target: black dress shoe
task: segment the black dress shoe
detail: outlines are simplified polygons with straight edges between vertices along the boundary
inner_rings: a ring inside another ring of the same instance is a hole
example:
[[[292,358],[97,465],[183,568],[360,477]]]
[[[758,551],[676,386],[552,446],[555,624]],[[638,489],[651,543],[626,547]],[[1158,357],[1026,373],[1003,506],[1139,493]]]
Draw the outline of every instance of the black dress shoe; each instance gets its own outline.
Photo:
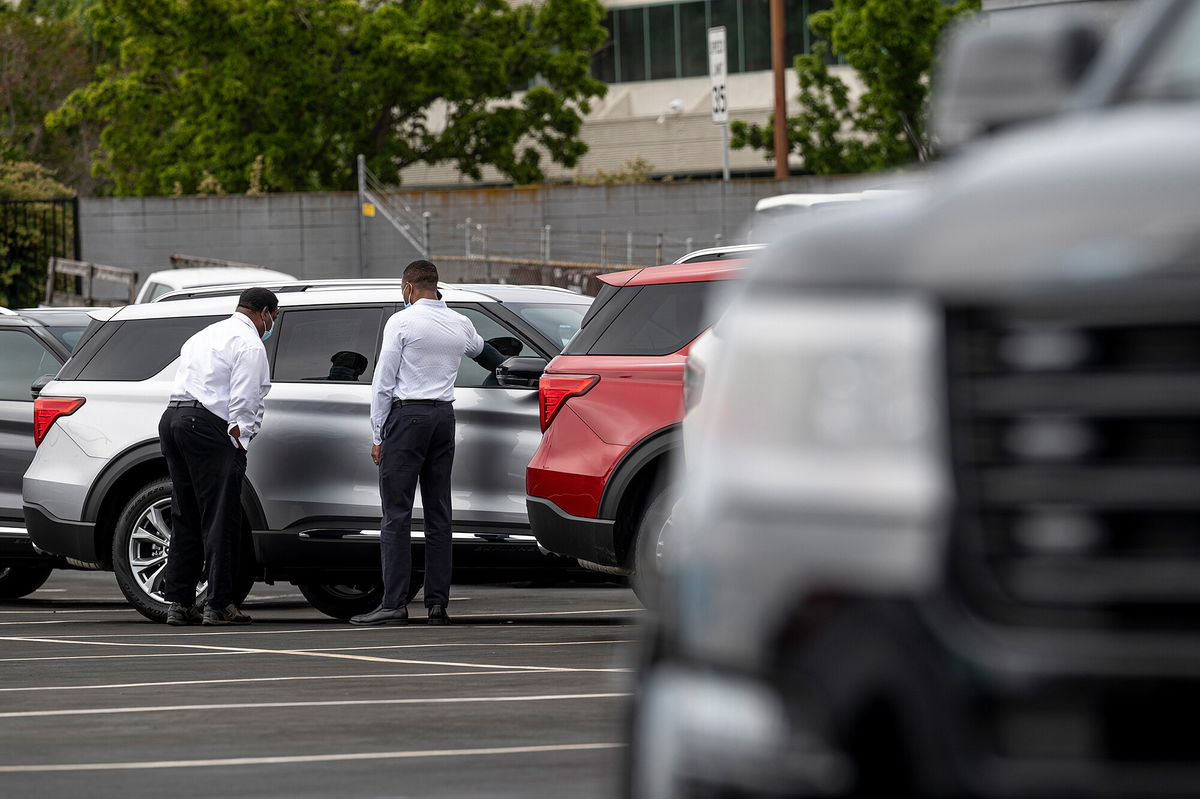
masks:
[[[351,624],[366,626],[395,625],[408,624],[408,614],[407,607],[393,608],[386,608],[381,606],[370,612],[355,616],[349,620]]]
[[[431,625],[447,625],[451,624],[451,620],[444,605],[434,605],[429,607],[428,612],[428,619],[427,623]]]
[[[251,623],[251,618],[240,611],[234,604],[231,603],[221,610],[210,605],[206,605],[203,611],[202,623],[206,626],[245,625]]]
[[[184,626],[200,624],[202,620],[202,613],[201,609],[194,605],[190,605],[186,606],[179,603],[171,603],[168,609],[166,617],[166,624],[173,626]]]

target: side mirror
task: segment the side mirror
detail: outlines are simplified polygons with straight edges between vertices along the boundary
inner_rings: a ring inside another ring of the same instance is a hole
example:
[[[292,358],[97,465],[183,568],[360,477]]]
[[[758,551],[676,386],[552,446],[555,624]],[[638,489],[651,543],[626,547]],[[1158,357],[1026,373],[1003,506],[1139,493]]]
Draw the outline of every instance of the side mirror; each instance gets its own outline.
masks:
[[[495,371],[497,381],[500,386],[508,388],[537,388],[541,377],[547,365],[547,361],[539,357],[525,356],[521,357],[510,357],[500,364]]]
[[[42,389],[49,383],[55,379],[56,375],[52,374],[46,374],[38,378],[31,384],[30,388],[31,394],[34,399],[38,398]]]
[[[956,27],[944,42],[932,87],[932,127],[941,151],[953,150],[977,138],[1011,126],[1053,116],[1066,108],[1101,48],[1103,36],[1098,28],[1064,15],[1050,23],[1038,16],[1036,20],[972,20]]]

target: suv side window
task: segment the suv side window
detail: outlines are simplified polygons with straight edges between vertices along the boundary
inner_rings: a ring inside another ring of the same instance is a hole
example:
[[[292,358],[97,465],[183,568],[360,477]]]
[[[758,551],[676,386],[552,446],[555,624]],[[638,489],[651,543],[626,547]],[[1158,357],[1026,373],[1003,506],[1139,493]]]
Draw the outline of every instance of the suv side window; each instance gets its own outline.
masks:
[[[279,320],[280,327],[273,371],[273,380],[280,382],[303,382],[320,381],[370,383],[382,332],[385,310],[381,307],[328,307],[324,308],[283,311]]]
[[[122,322],[109,337],[97,342],[98,348],[79,372],[77,379],[103,381],[141,381],[158,374],[178,357],[182,346],[190,337],[205,327],[228,316],[215,316],[138,319]],[[79,355],[86,358],[89,354],[81,349]]]
[[[692,282],[643,286],[600,335],[588,353],[594,355],[647,355],[660,356],[676,352],[694,339],[709,326],[714,316],[705,303],[713,282]]]
[[[540,354],[511,330],[490,316],[477,309],[466,307],[454,307],[453,309],[467,318],[482,338],[498,350],[504,357],[521,356],[536,356]],[[462,356],[455,387],[498,387],[495,376],[468,357]]]
[[[32,335],[20,330],[0,330],[0,400],[33,401],[29,386],[42,375],[57,373],[61,364],[51,351]]]

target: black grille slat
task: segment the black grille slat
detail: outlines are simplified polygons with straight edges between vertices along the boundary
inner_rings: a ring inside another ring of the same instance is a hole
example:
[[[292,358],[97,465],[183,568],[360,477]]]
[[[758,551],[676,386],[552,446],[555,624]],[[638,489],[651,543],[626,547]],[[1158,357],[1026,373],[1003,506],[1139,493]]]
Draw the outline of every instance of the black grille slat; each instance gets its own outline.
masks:
[[[1036,307],[955,308],[946,313],[947,386],[950,420],[950,447],[958,501],[954,555],[960,581],[967,594],[992,613],[1025,623],[1072,618],[1082,624],[1193,626],[1200,623],[1200,302],[1179,292],[1167,307],[1116,313],[1119,303],[1086,304],[1075,297],[1060,302],[1039,295]]]

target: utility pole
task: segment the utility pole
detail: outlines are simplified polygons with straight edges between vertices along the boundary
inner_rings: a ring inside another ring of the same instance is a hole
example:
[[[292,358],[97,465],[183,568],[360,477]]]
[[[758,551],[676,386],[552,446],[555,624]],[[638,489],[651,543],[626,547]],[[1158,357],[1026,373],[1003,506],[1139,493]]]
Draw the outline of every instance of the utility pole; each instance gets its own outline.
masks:
[[[785,25],[784,0],[770,0],[770,19],[772,50],[772,64],[774,83],[774,139],[775,175],[777,179],[787,178],[790,173],[788,162],[789,146],[787,136],[787,126],[785,84]]]

